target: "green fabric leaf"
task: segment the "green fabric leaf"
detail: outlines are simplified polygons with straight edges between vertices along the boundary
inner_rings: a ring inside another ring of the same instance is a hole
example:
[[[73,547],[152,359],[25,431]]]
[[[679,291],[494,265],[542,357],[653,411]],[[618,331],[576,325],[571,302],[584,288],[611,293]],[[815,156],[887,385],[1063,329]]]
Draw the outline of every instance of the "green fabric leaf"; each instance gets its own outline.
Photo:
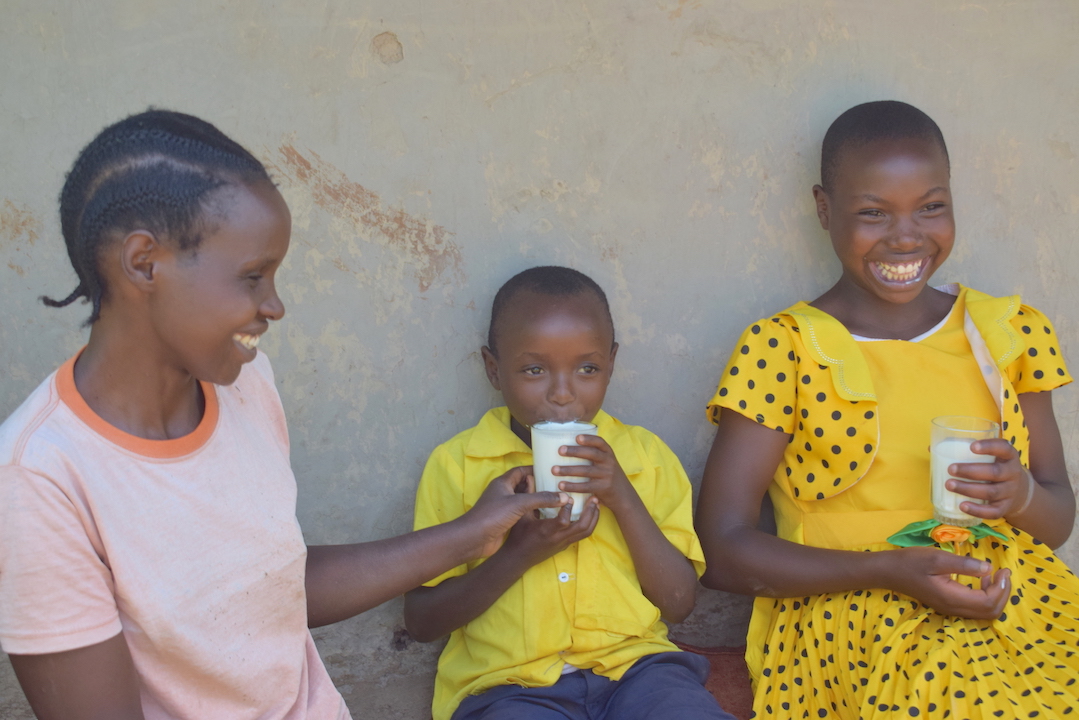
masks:
[[[930,533],[942,523],[934,519],[930,519],[909,524],[898,532],[887,538],[888,542],[899,547],[927,547],[936,545],[935,541],[931,538]],[[980,524],[967,528],[971,533],[971,539],[978,540],[988,536],[992,536],[1007,542],[1007,536],[981,522]],[[945,543],[941,546],[950,551],[953,550],[951,543]]]

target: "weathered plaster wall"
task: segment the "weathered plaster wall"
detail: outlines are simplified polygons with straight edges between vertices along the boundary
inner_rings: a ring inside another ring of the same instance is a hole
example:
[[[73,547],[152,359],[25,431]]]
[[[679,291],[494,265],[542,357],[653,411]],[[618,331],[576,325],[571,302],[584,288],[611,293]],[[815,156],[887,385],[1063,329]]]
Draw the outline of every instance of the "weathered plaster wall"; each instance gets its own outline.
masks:
[[[864,100],[898,97],[920,106],[940,122],[951,149],[960,241],[940,281],[963,280],[995,293],[1020,292],[1054,317],[1073,365],[1079,365],[1079,286],[1075,283],[1079,224],[1079,51],[1079,6],[1070,0],[865,2],[849,0],[507,2],[452,0],[219,2],[4,0],[0,44],[0,290],[0,417],[6,416],[48,371],[81,346],[86,309],[48,310],[35,300],[40,294],[65,295],[74,283],[59,237],[55,197],[77,150],[103,125],[153,104],[205,116],[250,148],[271,167],[294,214],[294,239],[281,282],[289,313],[265,338],[291,425],[301,524],[311,543],[377,539],[408,530],[414,487],[428,450],[477,418],[496,398],[483,379],[477,352],[493,292],[510,274],[535,263],[567,263],[592,274],[609,292],[622,347],[607,409],[666,438],[697,479],[712,436],[702,411],[737,333],[750,320],[828,287],[839,267],[813,215],[810,194],[820,139],[837,112]],[[401,631],[400,604],[393,602],[365,616],[318,633],[320,648],[358,717],[424,718],[436,648],[412,643]],[[680,635],[700,643],[738,643],[745,621],[746,602],[709,592]],[[1079,460],[1079,393],[1057,392],[1057,410],[1072,469]],[[4,663],[0,685],[0,717],[19,718],[28,713]],[[1079,562],[1079,538],[1062,551],[1074,568]]]

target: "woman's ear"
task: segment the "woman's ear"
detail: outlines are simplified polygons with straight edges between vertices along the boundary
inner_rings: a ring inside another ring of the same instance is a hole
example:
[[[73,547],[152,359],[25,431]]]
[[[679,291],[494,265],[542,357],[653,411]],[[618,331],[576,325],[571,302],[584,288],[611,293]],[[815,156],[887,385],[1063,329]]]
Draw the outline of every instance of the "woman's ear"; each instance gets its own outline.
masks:
[[[498,372],[498,362],[492,350],[486,346],[482,346],[481,351],[483,359],[485,372],[488,379],[496,391],[501,391]]]
[[[815,185],[812,190],[815,202],[817,215],[823,229],[829,231],[829,215],[830,211],[828,195],[821,185]]]
[[[158,241],[154,234],[145,230],[137,230],[128,234],[120,245],[120,263],[123,276],[133,285],[143,292],[147,292],[151,290],[156,279],[158,267],[165,249]]]

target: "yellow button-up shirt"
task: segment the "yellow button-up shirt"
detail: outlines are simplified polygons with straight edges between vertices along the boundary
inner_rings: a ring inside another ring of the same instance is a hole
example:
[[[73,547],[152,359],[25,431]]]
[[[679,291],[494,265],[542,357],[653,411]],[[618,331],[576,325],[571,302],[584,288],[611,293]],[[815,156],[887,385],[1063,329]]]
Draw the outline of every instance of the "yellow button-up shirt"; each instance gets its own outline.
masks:
[[[559,679],[566,663],[617,680],[642,656],[678,650],[669,640],[658,609],[643,595],[628,548],[612,511],[601,507],[599,523],[591,536],[527,570],[485,613],[452,633],[439,661],[433,706],[434,720],[448,720],[464,697],[507,683],[533,688],[552,685]],[[478,424],[435,449],[427,463],[417,494],[414,528],[420,529],[453,520],[469,510],[492,480],[514,467],[533,464],[531,450],[510,430],[510,414],[504,406],[487,412]],[[593,421],[599,435],[609,443],[625,473],[666,538],[692,562],[699,577],[704,571],[704,556],[692,524],[692,489],[678,458],[656,435],[640,427],[627,426],[601,411]],[[426,584],[430,587],[471,570],[483,560],[454,568]]]

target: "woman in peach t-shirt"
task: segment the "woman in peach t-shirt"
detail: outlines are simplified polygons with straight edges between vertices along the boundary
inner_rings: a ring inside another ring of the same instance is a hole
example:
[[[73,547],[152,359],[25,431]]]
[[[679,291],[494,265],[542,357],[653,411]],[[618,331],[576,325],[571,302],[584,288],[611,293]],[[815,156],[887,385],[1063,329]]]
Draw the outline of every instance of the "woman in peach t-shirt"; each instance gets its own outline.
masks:
[[[174,112],[146,111],[108,127],[82,151],[63,187],[60,210],[63,233],[80,284],[58,307],[82,297],[92,304],[88,345],[46,379],[0,428],[0,641],[38,718],[274,718],[294,720],[350,717],[315,650],[308,627],[335,622],[383,602],[463,562],[493,552],[519,516],[538,507],[562,505],[569,499],[552,493],[514,494],[526,471],[519,468],[494,481],[465,521],[374,543],[306,548],[295,515],[296,492],[285,419],[268,360],[255,349],[262,333],[285,313],[273,280],[289,246],[291,216],[259,161],[207,122]]]

